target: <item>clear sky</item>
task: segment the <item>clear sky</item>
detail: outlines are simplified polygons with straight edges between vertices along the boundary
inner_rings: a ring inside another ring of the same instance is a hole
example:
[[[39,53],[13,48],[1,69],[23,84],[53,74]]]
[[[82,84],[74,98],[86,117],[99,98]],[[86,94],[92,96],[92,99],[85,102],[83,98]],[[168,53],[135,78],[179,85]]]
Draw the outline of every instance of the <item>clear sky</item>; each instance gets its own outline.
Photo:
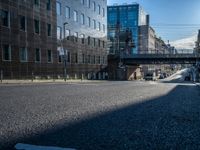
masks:
[[[160,36],[166,41],[168,40],[173,41],[186,38],[193,36],[197,34],[198,29],[200,29],[200,0],[108,0],[108,5],[111,5],[115,3],[121,4],[126,3],[130,4],[134,2],[136,2],[140,4],[149,15],[150,13],[150,23],[151,25],[155,30],[158,36]]]

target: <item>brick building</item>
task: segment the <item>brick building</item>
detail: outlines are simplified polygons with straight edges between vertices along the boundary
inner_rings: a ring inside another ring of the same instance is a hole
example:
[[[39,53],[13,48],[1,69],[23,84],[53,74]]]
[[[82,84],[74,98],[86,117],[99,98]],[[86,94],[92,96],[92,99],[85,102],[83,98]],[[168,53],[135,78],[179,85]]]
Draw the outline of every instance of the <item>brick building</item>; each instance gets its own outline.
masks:
[[[0,69],[3,73],[4,78],[31,78],[32,75],[40,77],[56,77],[63,76],[63,70],[64,66],[63,59],[67,57],[67,74],[71,77],[79,77],[83,76],[88,77],[98,77],[104,75],[99,73],[106,65],[107,58],[106,47],[106,38],[107,26],[106,22],[107,18],[106,15],[107,11],[106,7],[107,1],[103,0],[94,1],[90,0],[78,0],[74,1],[68,0],[23,0],[1,0],[0,3]],[[66,57],[62,56],[61,55],[60,49],[65,49],[67,53]]]

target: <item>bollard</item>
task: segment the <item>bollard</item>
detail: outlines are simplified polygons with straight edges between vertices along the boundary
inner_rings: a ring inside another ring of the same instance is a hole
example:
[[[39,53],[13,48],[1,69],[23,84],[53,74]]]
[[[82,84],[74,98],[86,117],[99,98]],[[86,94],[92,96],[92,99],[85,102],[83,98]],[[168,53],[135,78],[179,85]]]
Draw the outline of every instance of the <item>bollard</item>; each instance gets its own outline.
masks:
[[[1,70],[0,76],[1,80],[0,78],[2,84],[3,80],[3,70]]]

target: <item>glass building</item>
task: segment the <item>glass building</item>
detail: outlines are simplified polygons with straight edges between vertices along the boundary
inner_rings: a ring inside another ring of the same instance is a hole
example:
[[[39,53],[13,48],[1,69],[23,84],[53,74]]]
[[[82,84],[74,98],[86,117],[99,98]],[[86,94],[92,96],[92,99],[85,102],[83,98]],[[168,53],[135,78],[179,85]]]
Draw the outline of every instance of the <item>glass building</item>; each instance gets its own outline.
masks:
[[[110,54],[116,54],[120,52],[121,51],[126,50],[126,46],[125,43],[127,36],[126,32],[128,31],[131,36],[134,47],[129,48],[129,55],[132,54],[136,54],[138,53],[139,45],[139,26],[148,24],[148,18],[146,13],[139,4],[128,4],[124,5],[108,6],[108,19],[107,17],[108,23],[108,30],[109,50]]]

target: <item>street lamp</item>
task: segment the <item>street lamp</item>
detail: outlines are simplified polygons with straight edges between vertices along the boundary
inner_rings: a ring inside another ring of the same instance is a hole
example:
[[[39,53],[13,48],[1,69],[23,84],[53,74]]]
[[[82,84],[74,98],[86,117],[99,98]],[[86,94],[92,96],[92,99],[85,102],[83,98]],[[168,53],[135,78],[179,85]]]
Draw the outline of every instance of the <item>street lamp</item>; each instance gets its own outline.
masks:
[[[67,23],[69,22],[64,22],[63,24],[64,34],[64,38],[62,39],[61,40],[61,44],[62,48],[64,51],[64,61],[63,59],[64,63],[64,80],[66,83],[67,75],[67,59],[66,61],[67,57],[66,54],[66,50],[65,50],[63,45],[64,41],[65,35],[65,25],[69,24]]]

